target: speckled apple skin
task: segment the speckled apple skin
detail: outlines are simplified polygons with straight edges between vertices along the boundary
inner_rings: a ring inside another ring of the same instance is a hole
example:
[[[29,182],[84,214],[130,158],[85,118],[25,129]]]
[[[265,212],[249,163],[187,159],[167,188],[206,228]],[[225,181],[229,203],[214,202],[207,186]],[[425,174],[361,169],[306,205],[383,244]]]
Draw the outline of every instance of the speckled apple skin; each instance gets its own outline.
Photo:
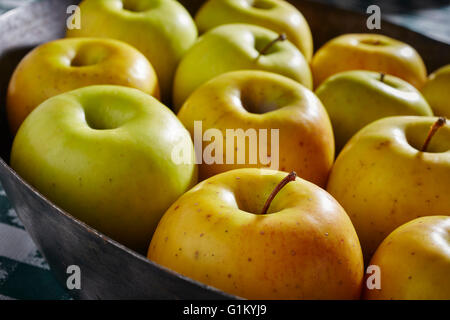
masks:
[[[432,139],[427,152],[419,152],[430,128],[437,118],[435,117],[402,116],[382,119],[372,123],[361,130],[349,141],[338,157],[331,172],[327,190],[343,206],[350,217],[358,234],[366,261],[368,262],[380,243],[396,228],[405,223],[418,217],[433,215],[450,215],[450,124],[447,124],[438,131]]]
[[[236,0],[209,0],[203,5],[195,16],[195,20],[201,34],[202,33],[214,27],[225,24],[236,23],[247,23],[262,26],[280,33],[285,33],[288,39],[299,49],[309,62],[313,54],[313,44],[312,35],[308,24],[301,12],[287,1],[267,0],[259,3]]]
[[[232,71],[243,70],[258,70],[272,72],[286,76],[298,82],[311,89],[313,84],[311,72],[308,62],[303,55],[289,40],[275,42],[266,53],[260,56],[260,51],[279,36],[276,32],[259,26],[248,24],[229,24],[216,27],[203,34],[182,59],[176,70],[173,87],[173,99],[174,109],[177,113],[182,105],[193,92],[204,83],[221,74]]]
[[[422,89],[422,93],[430,105],[435,115],[446,117],[449,120],[450,118],[450,64],[440,68],[434,72],[429,76],[428,80],[425,85]]]
[[[252,299],[356,299],[360,297],[363,274],[363,260],[359,242],[349,218],[343,209],[327,192],[313,184],[299,178],[285,186],[274,199],[266,215],[259,215],[267,198],[275,186],[285,177],[286,173],[260,169],[239,169],[220,174],[202,182],[178,199],[163,216],[153,237],[148,254],[150,259],[181,274],[241,297]]]
[[[416,88],[400,78],[385,74],[382,79],[380,73],[363,70],[352,70],[338,73],[331,76],[317,88],[315,92],[325,107],[332,123],[335,139],[337,153],[341,150],[351,137],[365,126],[374,121],[386,117],[400,115],[432,116],[433,112],[423,96]]]
[[[272,162],[276,158],[270,154],[272,148],[271,141],[271,129],[279,129],[279,137],[278,168],[270,168],[285,171],[295,171],[299,176],[324,188],[334,160],[334,139],[330,121],[326,112],[320,101],[311,91],[294,81],[286,77],[272,73],[260,71],[234,71],[217,77],[196,90],[186,102],[178,114],[179,118],[194,138],[194,121],[202,121],[202,131],[212,128],[220,130],[225,138],[227,129],[263,129],[267,130],[267,141],[269,145],[267,152],[271,157]],[[249,162],[250,141],[246,140],[246,159],[245,164],[238,164],[236,158],[233,164],[226,164],[226,139],[224,141],[223,164],[215,163],[209,164],[204,161],[199,166],[200,179],[205,179],[219,173],[233,169],[249,167],[270,167],[272,163],[262,164],[259,156],[255,165]],[[211,142],[206,141],[202,144],[204,150]]]
[[[381,289],[370,290],[365,287],[363,297],[367,299],[388,300],[450,300],[450,216],[429,216],[415,219],[401,226],[391,233],[382,243],[371,260],[370,264],[379,266],[381,274]]]
[[[188,163],[177,163],[172,160],[172,151],[177,145],[182,144],[193,151],[193,146],[188,132],[172,112],[156,99],[136,89],[120,86],[102,85],[85,87],[58,95],[47,100],[32,112],[20,128],[14,140],[11,155],[11,166],[19,175],[56,205],[106,235],[136,251],[145,253],[159,219],[174,201],[197,182],[197,168],[192,157]]]
[[[184,56],[197,39],[197,29],[195,23],[187,10],[176,0],[134,0],[130,1],[116,0],[101,0],[91,1],[85,0],[80,3],[81,17],[81,28],[67,30],[67,37],[91,37],[112,38],[126,42],[133,46],[143,53],[154,67],[160,84],[162,101],[166,104],[170,104],[173,76],[180,59]]]
[[[326,79],[333,74],[343,71],[350,70],[367,70],[384,73],[396,76],[408,82],[419,89],[423,86],[427,78],[427,73],[425,65],[422,59],[415,49],[407,44],[389,37],[377,34],[346,34],[333,39],[328,42],[317,51],[312,59],[311,66],[314,82],[315,89]],[[372,44],[373,42],[380,43],[376,45]]]

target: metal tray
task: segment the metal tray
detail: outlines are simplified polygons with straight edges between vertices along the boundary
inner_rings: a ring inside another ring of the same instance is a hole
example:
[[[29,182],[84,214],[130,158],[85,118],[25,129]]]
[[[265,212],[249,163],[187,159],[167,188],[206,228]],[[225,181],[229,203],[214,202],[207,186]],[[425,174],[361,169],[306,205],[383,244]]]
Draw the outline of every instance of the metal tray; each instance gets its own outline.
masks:
[[[46,0],[13,10],[0,17],[0,180],[15,210],[34,241],[47,260],[58,281],[65,287],[67,276],[67,266],[74,264],[80,266],[82,275],[81,290],[72,290],[74,298],[93,299],[234,299],[238,298],[180,275],[156,264],[86,225],[54,205],[17,175],[8,165],[11,142],[5,115],[5,99],[8,82],[15,67],[23,56],[32,48],[42,43],[65,36],[66,7],[80,1],[68,0]],[[369,32],[366,28],[366,15],[335,8],[309,1],[290,1],[302,11],[309,23],[313,33],[315,49],[319,47],[326,41],[340,34],[354,32]],[[450,46],[389,22],[383,21],[381,33],[404,41],[414,46],[424,59],[429,72],[447,63],[450,55]],[[193,0],[181,1],[193,15],[203,1]]]

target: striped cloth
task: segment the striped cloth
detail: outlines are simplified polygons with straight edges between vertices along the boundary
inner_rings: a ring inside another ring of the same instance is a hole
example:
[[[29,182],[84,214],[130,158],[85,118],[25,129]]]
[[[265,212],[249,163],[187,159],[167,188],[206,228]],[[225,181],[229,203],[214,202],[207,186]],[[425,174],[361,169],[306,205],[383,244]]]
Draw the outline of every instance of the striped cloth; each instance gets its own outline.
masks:
[[[54,278],[46,262],[25,230],[22,224],[16,215],[15,211],[11,208],[5,193],[0,184],[0,300],[5,299],[66,299],[70,298],[69,293],[59,285]]]
[[[0,300],[5,299],[70,299],[69,293],[56,282],[45,260],[39,252],[11,207],[0,183]],[[322,2],[332,3],[338,6],[345,6],[364,13],[369,4],[377,4],[381,7],[382,15],[386,14],[386,18],[427,35],[445,42],[450,43],[450,6],[447,0],[435,0],[426,2],[427,6],[423,7],[423,1],[409,1],[400,0],[390,1],[362,0],[350,0],[345,2],[338,0],[318,0]],[[19,5],[40,0],[0,0],[0,14]]]

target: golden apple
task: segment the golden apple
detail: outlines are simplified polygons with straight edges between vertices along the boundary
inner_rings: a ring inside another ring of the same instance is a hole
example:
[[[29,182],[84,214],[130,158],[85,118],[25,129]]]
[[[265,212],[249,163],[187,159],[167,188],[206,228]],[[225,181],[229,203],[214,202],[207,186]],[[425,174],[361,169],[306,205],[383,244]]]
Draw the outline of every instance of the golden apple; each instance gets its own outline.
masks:
[[[375,253],[370,263],[372,265],[376,265],[380,268],[381,282],[381,288],[369,290],[365,288],[363,297],[367,299],[398,300],[450,300],[450,216],[428,216],[415,219],[397,228],[384,240]]]
[[[148,253],[149,259],[181,274],[241,297],[251,299],[358,299],[361,293],[363,274],[363,263],[360,245],[353,226],[344,210],[327,192],[313,184],[282,172],[253,168],[228,171],[205,180],[180,197],[163,216],[152,239]],[[284,182],[292,181],[280,189]]]
[[[366,261],[370,258],[384,238],[396,228],[409,221],[425,215],[450,214],[450,124],[445,124],[434,117],[412,116],[399,116],[381,119],[370,124],[361,130],[351,139],[338,156],[330,175],[327,190],[344,208],[349,215],[358,234]],[[430,128],[436,128],[436,123],[443,126],[429,139]],[[427,148],[425,141],[430,141]]]
[[[86,86],[97,84],[111,84],[132,87],[159,98],[159,92],[158,81],[154,69],[145,57],[135,48],[121,41],[106,39],[78,38],[57,40],[39,46],[26,55],[19,64],[13,74],[9,84],[7,99],[7,113],[11,130],[15,134],[26,117],[40,104],[52,96]]]
[[[422,89],[422,93],[430,105],[433,111],[436,115],[445,117],[450,119],[450,64],[440,68],[434,72],[429,76],[428,80],[425,85]]]
[[[337,152],[339,152],[351,137],[358,131],[371,122],[386,117],[398,115],[409,115],[432,116],[432,110],[419,91],[407,82],[397,77],[364,70],[351,70],[338,73],[331,76],[320,85],[315,92],[328,112],[333,128]]]
[[[110,85],[98,85],[81,88],[55,96],[46,100],[28,116],[15,137],[11,153],[11,167],[25,180],[54,203],[77,218],[132,249],[141,252],[146,252],[153,233],[161,216],[174,201],[197,182],[197,169],[192,160],[190,164],[177,164],[171,161],[172,149],[179,144],[184,144],[187,148],[194,149],[188,132],[172,112],[155,98],[136,89]]]
[[[68,30],[67,37],[91,37],[112,38],[126,42],[135,47],[145,55],[156,71],[161,89],[162,100],[167,104],[170,102],[173,76],[179,61],[197,39],[197,31],[194,21],[188,12],[178,1],[172,0],[85,0],[80,3],[81,17],[81,28]]]
[[[417,88],[421,88],[425,82],[427,75],[425,66],[423,60],[414,48],[407,44],[392,38],[378,34],[346,34],[337,37],[329,41],[318,50],[314,56],[311,65],[313,74],[314,84],[316,88],[326,79],[333,74],[343,71],[359,69],[380,72],[396,76],[408,82]]]
[[[216,27],[203,34],[182,59],[177,69],[174,81],[173,94],[174,110],[178,111],[192,92],[205,82],[223,73],[240,70],[262,70],[281,74],[299,82],[308,88],[312,88],[312,77],[308,63],[302,53],[282,35],[268,29],[254,25],[244,24],[229,24]]]
[[[247,167],[264,167],[284,171],[296,171],[300,177],[324,187],[334,160],[334,140],[330,121],[326,112],[320,101],[311,91],[295,81],[272,72],[245,70],[226,73],[214,78],[197,89],[189,98],[178,113],[178,117],[196,142],[195,121],[201,121],[202,131],[218,130],[221,136],[210,143],[202,143],[197,157],[204,160],[199,166],[200,178],[203,179],[228,170]],[[217,146],[214,161],[207,161],[209,151],[213,146]],[[223,138],[224,142],[219,145],[216,140]],[[245,146],[239,143],[239,138],[243,142]],[[276,137],[273,130],[278,130]],[[266,161],[265,154],[271,161]],[[235,136],[229,133],[234,130]],[[238,158],[245,160],[239,163]]]

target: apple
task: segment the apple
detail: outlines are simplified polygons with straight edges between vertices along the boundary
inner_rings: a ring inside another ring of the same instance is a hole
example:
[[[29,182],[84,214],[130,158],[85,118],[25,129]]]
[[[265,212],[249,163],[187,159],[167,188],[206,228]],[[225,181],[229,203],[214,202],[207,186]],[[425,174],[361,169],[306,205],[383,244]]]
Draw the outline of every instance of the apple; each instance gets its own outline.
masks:
[[[289,77],[303,84],[308,88],[312,87],[311,73],[307,62],[299,50],[291,43],[285,40],[284,34],[279,35],[273,31],[257,26],[245,24],[229,24],[214,28],[202,35],[196,43],[187,53],[180,62],[175,75],[173,93],[174,108],[177,112],[184,102],[195,89],[207,81],[225,72],[247,69],[269,71]]]
[[[432,109],[436,115],[445,117],[450,119],[450,64],[440,68],[434,72],[430,75],[427,81],[422,89],[422,93],[430,105]]]
[[[450,185],[450,125],[445,123],[445,119],[441,118],[417,116],[398,116],[378,120],[363,128],[351,139],[338,156],[330,175],[327,190],[344,208],[349,215],[359,236],[366,261],[370,258],[384,238],[396,228],[405,223],[418,217],[430,215],[450,215],[450,199],[449,195]]]
[[[415,49],[407,44],[392,38],[378,34],[346,34],[337,37],[329,41],[320,48],[315,54],[312,60],[311,65],[314,81],[314,87],[316,88],[326,79],[333,74],[343,71],[359,69],[380,72],[396,76],[408,82],[417,88],[422,87],[426,80],[427,75],[426,68],[422,59]]]
[[[381,274],[381,289],[375,290],[364,289],[364,299],[401,300],[450,300],[450,216],[427,216],[415,219],[395,229],[382,243],[371,260],[371,264],[379,266]]]
[[[197,182],[197,169],[193,160],[188,164],[177,164],[171,161],[172,148],[180,143],[193,148],[189,134],[172,112],[157,100],[139,90],[120,86],[102,85],[86,87],[55,96],[45,101],[29,115],[20,128],[14,140],[11,156],[11,166],[23,178],[51,201],[72,215],[130,248],[140,252],[145,252],[151,239],[152,234],[161,216],[176,199]]]
[[[331,124],[327,114],[319,99],[308,89],[292,79],[270,72],[254,70],[242,70],[229,72],[216,77],[199,87],[188,99],[178,113],[178,117],[191,134],[195,142],[195,121],[201,121],[201,129],[205,132],[210,129],[220,131],[223,138],[223,148],[217,147],[223,154],[218,161],[203,161],[199,166],[200,180],[228,170],[247,167],[269,167],[276,170],[287,171],[295,170],[299,176],[324,188],[334,160],[334,142]],[[238,139],[246,133],[250,135],[243,148],[234,136],[228,133],[234,129]],[[212,143],[202,143],[200,150],[205,158],[206,149],[211,147]],[[237,159],[241,151],[244,162],[239,163]],[[240,128],[245,132],[241,136],[237,135]],[[250,131],[254,132],[255,140],[251,140]],[[250,162],[252,153],[256,161]],[[270,156],[270,161],[266,161],[265,155]],[[262,135],[261,130],[265,130],[265,139]],[[277,137],[272,130],[278,130]],[[230,144],[235,144],[237,150]],[[279,140],[273,140],[275,136]]]
[[[243,298],[254,299],[359,299],[361,291],[363,276],[363,261],[360,245],[352,223],[342,207],[325,191],[317,186],[291,174],[265,169],[248,168],[228,171],[205,180],[180,197],[163,216],[149,245],[148,258],[183,275]]]
[[[311,60],[313,52],[313,42],[311,32],[308,24],[303,15],[292,5],[286,1],[270,0],[242,1],[243,0],[208,0],[200,9],[197,13],[195,18],[200,34],[219,25],[235,23],[245,23],[257,25],[270,29],[278,33],[286,33],[287,37],[303,54],[308,62]]]
[[[26,55],[19,64],[14,72],[10,81],[7,96],[7,112],[11,131],[15,134],[24,120],[36,107],[47,99],[55,95],[89,85],[100,84],[111,84],[132,87],[159,98],[159,92],[158,81],[154,69],[145,57],[133,47],[120,41],[105,39],[80,38],[56,40],[39,46]]]
[[[366,125],[381,118],[398,115],[432,116],[433,114],[427,102],[417,89],[405,81],[397,77],[364,70],[352,70],[338,73],[331,76],[317,88],[316,94],[324,105],[330,117],[333,127],[337,151],[341,150],[347,141],[358,131]]]
[[[135,47],[145,55],[154,67],[161,87],[162,100],[166,103],[170,103],[173,76],[180,59],[193,44],[197,38],[197,31],[194,21],[187,11],[178,1],[172,0],[157,1],[141,0],[85,0],[80,3],[81,17],[81,28],[68,30],[67,37],[101,37],[112,38],[124,41]]]

